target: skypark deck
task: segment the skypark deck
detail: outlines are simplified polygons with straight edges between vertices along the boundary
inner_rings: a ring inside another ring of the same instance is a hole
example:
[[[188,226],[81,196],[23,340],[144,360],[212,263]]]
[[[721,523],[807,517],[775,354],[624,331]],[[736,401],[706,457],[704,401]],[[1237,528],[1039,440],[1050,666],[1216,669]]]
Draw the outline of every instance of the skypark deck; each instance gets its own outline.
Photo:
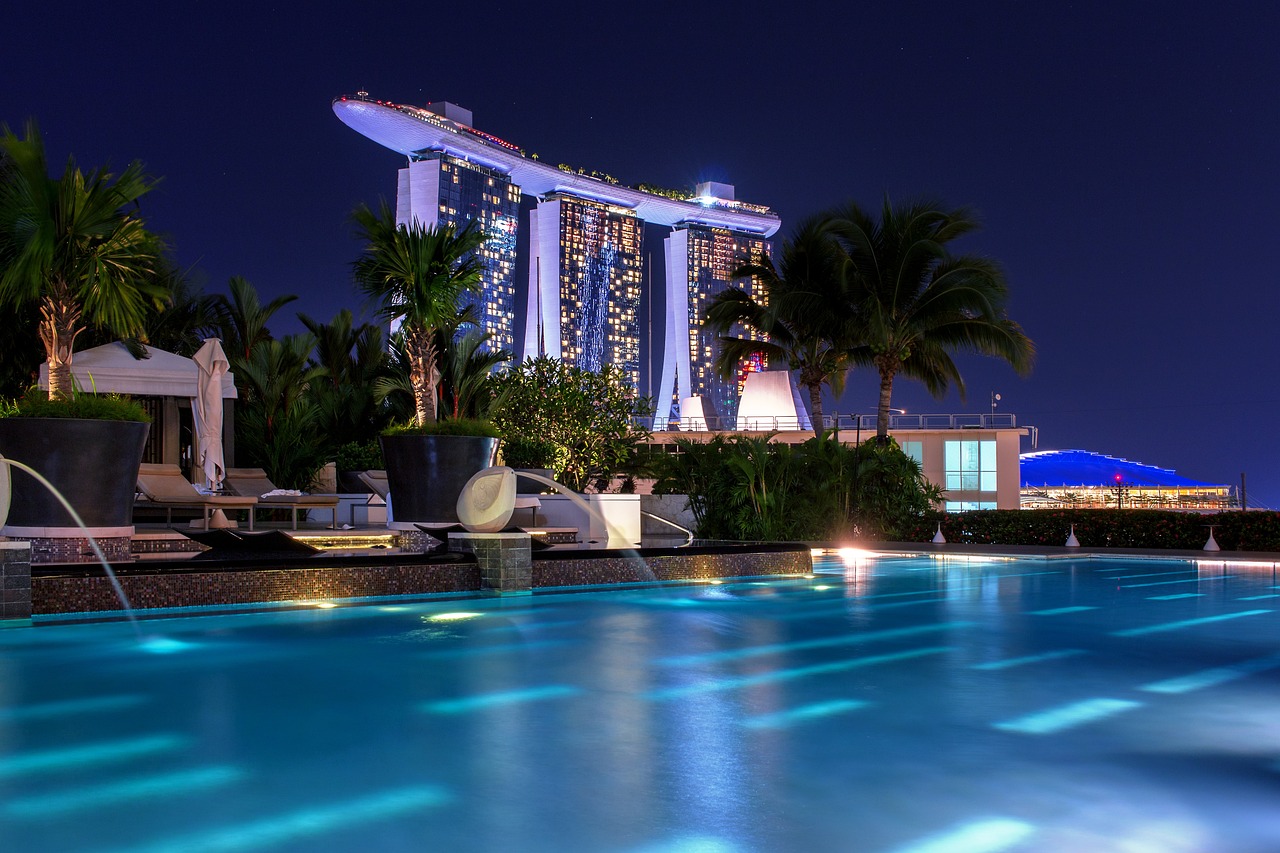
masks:
[[[591,175],[567,171],[525,156],[517,146],[491,135],[417,107],[342,95],[331,103],[335,114],[348,126],[381,145],[412,158],[431,152],[440,152],[501,171],[526,193],[541,197],[560,192],[626,208],[645,221],[660,225],[697,224],[772,237],[780,227],[780,217],[760,206],[725,199],[674,199],[610,182]]]

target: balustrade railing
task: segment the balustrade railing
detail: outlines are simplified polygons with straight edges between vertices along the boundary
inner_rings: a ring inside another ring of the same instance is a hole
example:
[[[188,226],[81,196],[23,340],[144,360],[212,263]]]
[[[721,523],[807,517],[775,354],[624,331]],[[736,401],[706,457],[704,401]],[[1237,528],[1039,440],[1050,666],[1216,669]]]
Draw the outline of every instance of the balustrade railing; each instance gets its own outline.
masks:
[[[777,417],[739,417],[735,419],[693,417],[682,419],[672,419],[664,423],[644,424],[655,432],[768,432],[813,431],[808,419]],[[961,413],[957,414],[892,414],[889,419],[889,430],[1011,429],[1018,427],[1014,413],[985,413],[975,414]],[[874,433],[878,427],[876,413],[860,414],[833,414],[823,416],[824,429],[830,430]]]

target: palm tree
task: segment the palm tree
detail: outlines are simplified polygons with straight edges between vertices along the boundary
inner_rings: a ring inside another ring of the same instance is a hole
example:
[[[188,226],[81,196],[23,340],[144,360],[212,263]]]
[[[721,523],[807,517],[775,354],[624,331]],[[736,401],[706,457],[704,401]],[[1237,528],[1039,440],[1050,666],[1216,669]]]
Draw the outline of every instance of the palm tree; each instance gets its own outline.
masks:
[[[229,281],[230,296],[215,293],[212,298],[216,326],[229,359],[235,364],[249,361],[253,349],[258,344],[273,339],[266,322],[282,307],[298,298],[294,295],[281,295],[263,306],[255,287],[243,277],[233,276]]]
[[[823,219],[814,216],[801,224],[790,239],[782,243],[779,266],[765,253],[738,266],[731,275],[734,280],[753,278],[759,283],[759,297],[737,287],[729,287],[711,299],[703,326],[722,336],[713,367],[726,379],[733,377],[744,359],[759,356],[797,371],[797,383],[808,391],[812,418],[818,431],[823,426],[822,385],[828,385],[836,396],[842,393],[854,342],[853,308],[847,288],[840,275],[839,254]],[[737,336],[745,328],[763,339],[751,339]]]
[[[1004,359],[1022,375],[1030,371],[1036,349],[1019,325],[1005,317],[1007,285],[1003,271],[994,260],[975,255],[951,255],[946,244],[975,230],[979,225],[969,209],[947,210],[937,201],[922,201],[895,208],[886,196],[879,221],[853,203],[832,214],[828,225],[842,247],[847,279],[856,291],[861,341],[851,354],[856,363],[874,364],[880,376],[876,439],[886,442],[893,382],[898,373],[922,382],[934,397],[940,397],[953,382],[963,398],[965,387],[951,353],[970,352]]]
[[[389,360],[381,327],[367,323],[356,324],[351,311],[342,308],[329,324],[321,323],[304,314],[297,316],[314,337],[316,342],[312,364],[324,368],[324,377],[313,385],[312,390],[319,413],[320,427],[328,445],[335,447],[369,438],[385,427],[390,412],[381,403],[375,389],[376,384],[387,377]]]
[[[476,253],[487,237],[470,223],[459,231],[451,226],[425,227],[417,223],[397,226],[391,209],[384,201],[378,214],[362,204],[353,214],[359,236],[367,242],[364,256],[354,263],[355,280],[361,291],[380,302],[382,315],[391,320],[401,319],[415,404],[415,420],[418,426],[436,422],[436,390],[440,380],[436,332],[455,318],[459,298],[480,287],[482,267]]]
[[[89,326],[100,326],[120,336],[142,335],[148,312],[163,306],[168,292],[158,274],[163,245],[146,228],[136,212],[136,202],[155,185],[136,161],[117,177],[102,170],[82,173],[70,158],[60,179],[50,178],[42,139],[34,122],[29,122],[23,139],[0,125],[0,285],[0,305],[19,309],[35,302],[40,306],[39,333],[49,364],[49,398],[63,399],[72,393],[71,362],[76,338]]]

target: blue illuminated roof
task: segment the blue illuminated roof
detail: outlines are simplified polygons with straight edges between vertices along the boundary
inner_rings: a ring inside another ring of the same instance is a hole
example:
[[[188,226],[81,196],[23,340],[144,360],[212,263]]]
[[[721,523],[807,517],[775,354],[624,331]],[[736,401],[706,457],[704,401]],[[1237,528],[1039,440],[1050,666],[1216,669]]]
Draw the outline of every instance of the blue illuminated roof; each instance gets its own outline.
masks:
[[[1082,450],[1063,450],[1027,453],[1020,456],[1021,488],[1064,487],[1114,487],[1118,477],[1124,485],[1133,487],[1190,488],[1228,488],[1222,484],[1211,484],[1193,480],[1177,475],[1174,471]]]

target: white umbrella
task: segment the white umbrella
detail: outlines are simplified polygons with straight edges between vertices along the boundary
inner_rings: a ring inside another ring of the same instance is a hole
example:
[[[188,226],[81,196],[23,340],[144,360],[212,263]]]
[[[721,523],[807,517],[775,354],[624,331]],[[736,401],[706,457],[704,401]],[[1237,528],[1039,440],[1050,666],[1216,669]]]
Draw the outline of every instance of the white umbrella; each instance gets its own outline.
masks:
[[[218,489],[223,479],[225,468],[222,438],[223,414],[222,378],[229,370],[229,363],[218,338],[208,338],[193,357],[198,368],[197,395],[193,402],[196,425],[196,463],[203,469],[207,485],[212,489]]]

